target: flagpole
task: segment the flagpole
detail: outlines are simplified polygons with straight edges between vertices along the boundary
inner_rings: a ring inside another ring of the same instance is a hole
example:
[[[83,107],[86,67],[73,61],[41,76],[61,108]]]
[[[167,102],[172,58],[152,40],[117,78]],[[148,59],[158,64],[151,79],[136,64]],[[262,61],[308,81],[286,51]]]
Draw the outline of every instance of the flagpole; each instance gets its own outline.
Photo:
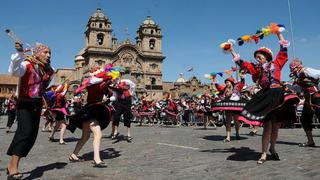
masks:
[[[290,23],[291,33],[291,39],[292,45],[293,55],[294,59],[296,57],[295,54],[295,45],[294,40],[293,36],[294,38],[293,31],[292,18],[291,9],[290,0],[286,1],[288,2],[288,6],[289,16]]]

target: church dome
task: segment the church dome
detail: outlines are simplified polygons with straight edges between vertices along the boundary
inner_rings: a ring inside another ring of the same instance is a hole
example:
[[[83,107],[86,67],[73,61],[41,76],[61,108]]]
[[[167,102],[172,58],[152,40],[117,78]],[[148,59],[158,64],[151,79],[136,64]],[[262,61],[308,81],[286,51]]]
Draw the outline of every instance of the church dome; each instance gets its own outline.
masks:
[[[146,25],[155,25],[155,23],[151,18],[151,16],[147,16],[147,19],[143,21],[143,24]]]
[[[186,81],[183,77],[183,73],[180,73],[179,77],[180,76],[177,80],[176,82],[179,83],[185,83]]]
[[[101,9],[102,8],[97,8],[96,12],[92,15],[90,19],[93,20],[103,20],[108,19],[103,13]]]

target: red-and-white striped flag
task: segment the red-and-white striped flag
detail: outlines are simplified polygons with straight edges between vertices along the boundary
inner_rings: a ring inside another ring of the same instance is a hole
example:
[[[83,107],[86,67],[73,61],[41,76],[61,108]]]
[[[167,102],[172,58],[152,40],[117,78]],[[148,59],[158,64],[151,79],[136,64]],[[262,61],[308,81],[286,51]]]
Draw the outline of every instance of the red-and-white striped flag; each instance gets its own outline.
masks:
[[[193,71],[193,67],[191,67],[186,70],[189,72]]]

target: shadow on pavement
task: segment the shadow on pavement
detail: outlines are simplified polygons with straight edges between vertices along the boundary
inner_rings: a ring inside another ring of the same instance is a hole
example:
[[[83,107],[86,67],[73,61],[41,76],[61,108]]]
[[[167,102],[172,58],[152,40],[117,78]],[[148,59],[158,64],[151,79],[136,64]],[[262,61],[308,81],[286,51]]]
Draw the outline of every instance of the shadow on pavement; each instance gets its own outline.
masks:
[[[278,141],[275,143],[279,144],[292,145],[297,146],[301,143],[293,142],[288,142],[282,141]]]
[[[205,128],[203,127],[199,127],[197,128],[193,128],[193,130],[217,130],[217,127],[209,127]]]
[[[255,161],[259,159],[261,154],[261,153],[255,151],[255,150],[248,148],[250,147],[246,147],[236,148],[232,147],[232,148],[223,149],[219,149],[203,150],[199,152],[204,152],[221,153],[235,153],[226,158],[226,160],[239,161]]]
[[[113,148],[108,148],[100,151],[100,156],[102,160],[105,159],[111,159],[119,157],[121,155],[120,152],[122,151],[117,151]],[[85,161],[92,160],[93,160],[93,152],[88,152],[90,153],[83,154],[82,157],[83,157]]]
[[[214,141],[223,141],[226,137],[227,136],[217,135],[212,135],[208,136],[204,136],[203,139]],[[236,141],[236,137],[235,136],[231,136],[231,141]],[[246,137],[240,136],[240,139],[239,140],[249,139]]]
[[[68,143],[69,142],[74,142],[79,140],[79,138],[69,137],[68,138],[64,138],[64,141]]]
[[[55,163],[54,163],[42,166],[37,167],[33,170],[29,172],[25,172],[22,174],[26,174],[30,173],[31,174],[27,177],[23,179],[25,180],[29,180],[42,177],[44,173],[44,172],[49,171],[55,169],[62,169],[68,164],[64,162],[57,162]]]
[[[118,143],[122,141],[127,141],[127,137],[123,135],[119,135],[114,139],[115,141],[111,143],[114,144]]]

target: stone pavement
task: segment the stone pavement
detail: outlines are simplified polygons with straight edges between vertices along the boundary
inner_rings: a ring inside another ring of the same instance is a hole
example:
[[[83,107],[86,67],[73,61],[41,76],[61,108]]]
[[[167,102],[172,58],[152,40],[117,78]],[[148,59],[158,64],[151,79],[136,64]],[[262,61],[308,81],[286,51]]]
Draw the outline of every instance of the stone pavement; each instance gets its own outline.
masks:
[[[66,136],[67,145],[60,145],[48,141],[48,133],[39,131],[38,138],[35,145],[27,158],[22,159],[20,170],[24,175],[24,179],[75,179],[79,180],[90,179],[130,179],[134,180],[141,179],[224,179],[228,180],[267,179],[320,179],[320,147],[312,148],[300,148],[297,143],[304,142],[306,138],[302,129],[280,129],[277,147],[281,161],[268,161],[261,165],[256,164],[261,146],[261,129],[256,137],[248,136],[250,129],[246,128],[240,129],[241,140],[232,139],[231,143],[223,143],[225,127],[214,129],[204,130],[200,127],[146,126],[140,127],[133,124],[133,142],[129,143],[124,140],[125,128],[121,127],[119,139],[115,140],[104,137],[102,141],[101,154],[108,167],[102,169],[92,167],[91,161],[93,157],[92,148],[92,137],[81,151],[86,161],[75,163],[69,163],[68,158],[81,134],[78,129],[74,135],[67,131]],[[6,151],[15,133],[6,134],[4,129],[7,119],[4,115],[0,120],[0,179],[6,179],[5,171],[8,158]],[[314,130],[316,144],[320,146],[320,129]],[[110,132],[110,126],[103,133],[108,136]],[[13,130],[17,127],[15,123]]]

